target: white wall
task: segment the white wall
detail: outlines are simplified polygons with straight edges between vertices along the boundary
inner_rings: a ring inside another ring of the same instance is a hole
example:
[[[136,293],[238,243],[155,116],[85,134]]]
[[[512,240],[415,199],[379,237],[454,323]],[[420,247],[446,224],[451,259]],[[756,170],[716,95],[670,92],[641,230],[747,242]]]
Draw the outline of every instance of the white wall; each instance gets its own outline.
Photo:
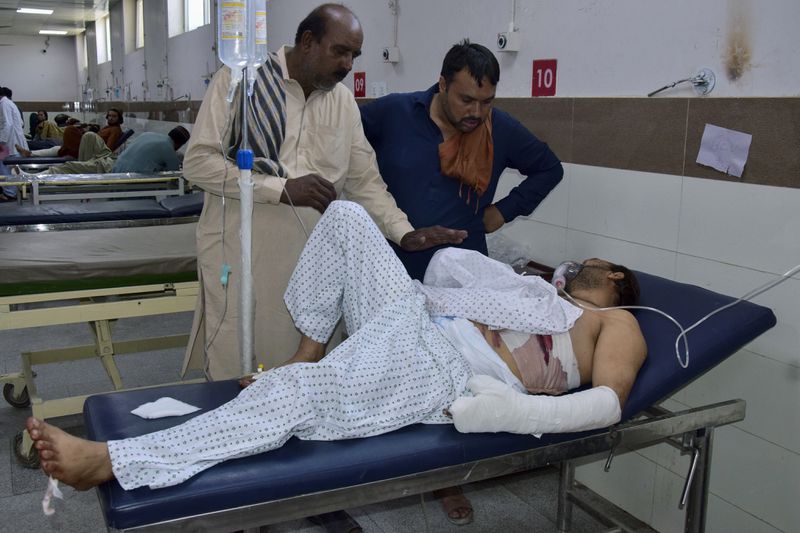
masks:
[[[800,190],[566,164],[565,179],[531,216],[519,219],[502,230],[502,234],[526,249],[529,256],[545,264],[556,264],[566,258],[607,257],[631,267],[737,296],[778,276],[800,262]],[[743,422],[717,430],[712,466],[709,531],[796,531],[800,520],[800,508],[795,504],[800,491],[800,345],[799,275],[753,300],[776,311],[778,325],[705,376],[674,395],[664,406],[674,411],[740,397],[747,401],[747,417]],[[615,458],[610,474],[604,473],[602,460],[578,468],[577,478],[663,533],[682,531],[682,513],[677,510],[677,503],[688,468],[688,458],[666,445]],[[497,195],[503,197],[520,179],[516,173],[506,172]]]
[[[800,39],[796,38],[795,20],[800,19],[800,2],[785,0],[761,2],[742,0],[675,0],[668,2],[652,0],[617,0],[611,3],[594,0],[517,0],[516,24],[522,34],[522,50],[518,53],[499,53],[501,77],[498,96],[530,96],[532,59],[556,58],[558,62],[557,96],[600,96],[643,95],[662,86],[695,73],[699,67],[710,67],[718,77],[713,96],[792,96],[800,94]],[[372,82],[386,81],[390,92],[418,90],[436,82],[445,51],[464,36],[494,49],[497,33],[508,29],[512,11],[512,0],[399,0],[398,44],[402,60],[396,65],[382,63],[381,48],[393,44],[393,21],[387,1],[353,0],[345,2],[361,18],[365,31],[364,56],[356,62],[356,70],[366,71],[368,92]],[[292,40],[298,22],[320,2],[313,0],[271,0],[268,21],[270,49]],[[742,65],[742,76],[736,81],[728,80],[727,68]],[[666,94],[673,96],[692,95],[691,89],[679,87]],[[731,55],[729,46],[738,51]]]
[[[713,96],[792,96],[800,94],[800,39],[794,38],[793,22],[800,17],[800,3],[793,0],[774,0],[757,4],[752,0],[711,0],[700,3],[691,1],[619,0],[612,3],[593,0],[567,0],[560,2],[517,0],[516,24],[522,34],[522,50],[518,53],[498,53],[502,70],[498,96],[530,96],[532,58],[557,58],[558,62],[557,96],[604,96],[641,95],[693,73],[701,66],[711,67],[718,76]],[[451,44],[466,36],[493,49],[497,33],[506,30],[511,18],[511,1],[459,0],[399,0],[398,42],[402,61],[395,65],[382,63],[381,48],[392,44],[394,23],[387,1],[353,0],[346,3],[361,17],[365,30],[364,55],[356,63],[356,70],[366,70],[368,89],[373,82],[386,82],[389,91],[417,90],[436,82],[443,55]],[[0,59],[13,69],[16,90],[36,96],[37,100],[75,100],[76,90],[75,56],[59,55],[62,45],[74,50],[74,38],[52,37],[46,60],[41,55],[43,38],[3,37],[16,46],[0,48]],[[213,25],[167,40],[169,82],[175,96],[188,93],[198,100],[206,87],[200,77],[215,68]],[[318,4],[318,0],[271,0],[268,21],[270,49],[292,41],[299,20]],[[144,61],[130,60],[126,54],[123,59],[125,81],[141,89]],[[147,43],[161,50],[161,30],[155,30],[156,19],[148,18]],[[162,79],[162,60],[150,66],[149,79]],[[147,0],[147,12],[160,11],[166,3],[156,0]],[[689,87],[677,87],[666,94],[673,96],[692,95]],[[124,41],[114,29],[112,48],[124,49]],[[738,80],[727,79],[729,67],[743,72]],[[100,92],[115,79],[94,80]],[[147,99],[157,99],[157,89],[154,84]],[[61,83],[66,73],[70,84]],[[122,10],[121,3],[111,8]]]
[[[206,85],[204,80],[204,76],[212,75],[216,70],[217,61],[214,46],[216,36],[212,25],[206,25],[189,32],[175,36],[168,41],[168,58],[171,98],[178,98],[183,95],[188,95],[195,100],[201,100],[205,92]]]
[[[3,68],[0,72],[0,85],[11,87],[14,94],[13,99],[20,101],[41,101],[76,100],[78,93],[78,79],[76,69],[76,57],[75,39],[71,37],[50,36],[49,46],[45,46],[45,36],[26,36],[2,35],[0,42],[9,44],[12,46],[0,46],[0,64]],[[47,52],[41,53],[44,48]]]

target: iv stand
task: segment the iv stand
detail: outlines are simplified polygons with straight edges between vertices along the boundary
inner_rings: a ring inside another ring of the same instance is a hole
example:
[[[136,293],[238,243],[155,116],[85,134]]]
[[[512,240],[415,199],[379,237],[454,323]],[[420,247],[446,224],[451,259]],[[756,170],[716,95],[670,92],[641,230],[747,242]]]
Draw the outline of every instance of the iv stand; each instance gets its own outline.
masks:
[[[252,172],[254,156],[253,151],[249,148],[247,104],[248,69],[244,66],[242,76],[241,90],[242,98],[242,142],[237,153],[237,165],[240,171],[238,183],[240,192],[240,225],[241,253],[240,306],[240,314],[239,331],[242,368],[242,375],[252,373],[254,346],[253,330],[254,324],[253,278],[252,273],[252,234],[253,188]]]

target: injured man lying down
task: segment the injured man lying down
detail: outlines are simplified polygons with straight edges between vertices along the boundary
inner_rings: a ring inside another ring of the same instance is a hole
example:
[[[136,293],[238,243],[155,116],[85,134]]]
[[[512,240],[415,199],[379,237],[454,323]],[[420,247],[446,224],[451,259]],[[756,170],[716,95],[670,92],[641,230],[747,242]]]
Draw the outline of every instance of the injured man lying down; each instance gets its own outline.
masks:
[[[46,473],[76,488],[87,489],[115,477],[124,489],[173,486],[220,462],[277,449],[293,436],[307,440],[334,440],[374,436],[416,423],[452,423],[462,432],[511,432],[529,434],[576,431],[604,427],[620,421],[620,412],[646,354],[646,345],[634,317],[625,310],[585,311],[559,296],[553,286],[538,277],[518,275],[508,266],[471,251],[452,248],[440,250],[429,265],[423,284],[412,281],[376,226],[359,205],[338,200],[330,204],[311,235],[286,290],[285,301],[295,323],[304,336],[296,354],[284,365],[259,374],[230,402],[169,429],[132,438],[101,443],[79,439],[32,417],[26,423]],[[571,296],[588,309],[628,304],[639,288],[629,270],[598,259],[589,259],[566,287]],[[325,356],[324,347],[342,315],[349,338]],[[588,382],[594,387],[576,393],[561,394]]]

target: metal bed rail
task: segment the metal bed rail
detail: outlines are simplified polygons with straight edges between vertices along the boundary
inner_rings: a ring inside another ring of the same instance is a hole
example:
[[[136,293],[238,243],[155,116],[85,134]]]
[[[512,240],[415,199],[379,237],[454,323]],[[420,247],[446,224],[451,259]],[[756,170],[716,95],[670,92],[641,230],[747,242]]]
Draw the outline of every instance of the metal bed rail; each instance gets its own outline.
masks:
[[[686,509],[685,528],[687,532],[704,532],[708,492],[713,428],[743,420],[745,416],[745,401],[738,399],[632,421],[589,436],[518,452],[390,479],[235,508],[122,530],[110,529],[110,531],[228,531],[257,527],[332,511],[390,500],[460,484],[470,483],[551,465],[560,465],[561,471],[558,505],[558,526],[561,531],[569,531],[573,504],[587,510],[615,531],[653,531],[648,527],[574,480],[573,460],[601,453],[620,450],[631,451],[661,443],[679,437],[699,453],[694,476],[688,478],[689,504]]]

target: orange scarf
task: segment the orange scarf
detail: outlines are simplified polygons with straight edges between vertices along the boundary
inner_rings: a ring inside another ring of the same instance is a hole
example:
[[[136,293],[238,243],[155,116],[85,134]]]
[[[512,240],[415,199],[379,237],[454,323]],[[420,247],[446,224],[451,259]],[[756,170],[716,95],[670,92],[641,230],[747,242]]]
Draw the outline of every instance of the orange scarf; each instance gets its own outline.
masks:
[[[458,180],[469,188],[466,202],[470,203],[470,192],[474,189],[478,198],[486,191],[491,178],[493,158],[492,123],[491,112],[485,122],[471,132],[467,133],[458,132],[438,146],[442,174]],[[459,188],[459,196],[461,196],[461,188]]]

